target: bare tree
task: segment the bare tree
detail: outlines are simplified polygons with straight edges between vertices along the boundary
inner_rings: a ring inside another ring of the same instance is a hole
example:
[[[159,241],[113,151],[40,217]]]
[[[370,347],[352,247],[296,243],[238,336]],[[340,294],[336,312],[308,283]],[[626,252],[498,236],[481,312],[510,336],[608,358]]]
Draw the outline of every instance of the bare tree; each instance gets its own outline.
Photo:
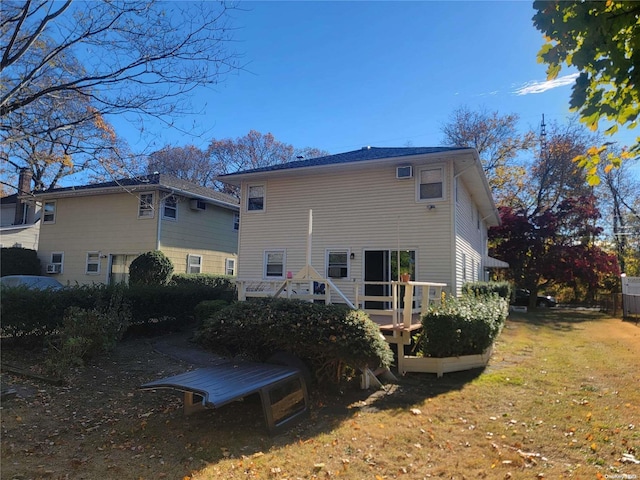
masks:
[[[553,208],[560,202],[570,197],[577,197],[587,195],[591,192],[591,188],[587,185],[585,172],[572,160],[578,155],[586,151],[589,145],[594,142],[594,136],[573,119],[563,126],[553,122],[548,130],[540,139],[535,159],[529,169],[526,188],[524,194],[520,196],[527,209],[535,215],[547,209]]]
[[[640,274],[640,198],[637,194],[640,190],[640,184],[629,171],[632,162],[626,162],[616,169],[608,169],[601,166],[598,174],[601,180],[597,188],[599,198],[604,215],[604,222],[607,231],[611,232],[613,245],[615,249],[621,271],[631,275]]]
[[[172,175],[187,181],[210,188],[214,188],[214,180],[215,174],[207,152],[200,149],[192,145],[188,145],[184,147],[171,147],[167,146],[160,150],[151,154],[148,158],[148,173],[158,172]]]
[[[235,55],[226,49],[231,39],[227,16],[228,5],[209,2],[103,1],[87,3],[62,2],[47,0],[18,2],[7,0],[0,3],[0,74],[2,81],[0,88],[0,135],[7,159],[14,143],[24,142],[53,143],[57,152],[69,144],[69,135],[60,134],[93,125],[107,132],[105,118],[109,115],[132,114],[143,124],[145,118],[153,117],[168,124],[177,116],[192,112],[188,94],[197,87],[216,84],[237,67]],[[57,109],[63,103],[73,115],[51,115],[45,123],[37,117],[38,112]],[[89,154],[94,153],[85,135],[74,134],[76,155],[85,147]],[[109,158],[116,158],[119,153],[111,151]]]
[[[478,151],[486,176],[498,202],[502,204],[511,203],[523,186],[522,180],[525,172],[523,166],[517,163],[517,158],[520,153],[532,149],[535,144],[535,136],[532,131],[521,135],[516,128],[519,118],[517,114],[501,115],[497,112],[488,112],[484,109],[473,111],[467,107],[461,107],[453,112],[448,122],[442,126],[443,142],[448,145],[469,147],[473,147]]]

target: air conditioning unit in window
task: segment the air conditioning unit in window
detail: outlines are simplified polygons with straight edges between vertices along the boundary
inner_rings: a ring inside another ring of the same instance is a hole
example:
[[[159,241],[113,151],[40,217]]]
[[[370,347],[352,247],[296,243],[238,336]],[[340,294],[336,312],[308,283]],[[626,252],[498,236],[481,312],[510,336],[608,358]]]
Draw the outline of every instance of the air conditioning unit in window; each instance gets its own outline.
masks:
[[[206,203],[202,200],[195,199],[191,199],[190,202],[190,209],[193,210],[198,211],[202,211],[206,210]]]
[[[61,273],[61,264],[48,264],[46,267],[46,272],[49,274],[57,274]]]
[[[413,176],[413,170],[411,165],[407,165],[409,166],[398,166],[396,169],[396,178],[399,179],[412,178]]]

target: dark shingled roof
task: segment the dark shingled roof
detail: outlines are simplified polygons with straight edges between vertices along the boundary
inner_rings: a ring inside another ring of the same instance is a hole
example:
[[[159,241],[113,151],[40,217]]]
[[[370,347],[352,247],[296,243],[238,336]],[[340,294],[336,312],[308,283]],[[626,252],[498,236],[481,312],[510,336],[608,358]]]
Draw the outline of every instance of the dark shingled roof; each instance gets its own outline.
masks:
[[[358,150],[327,156],[301,160],[237,172],[219,176],[222,180],[235,175],[301,168],[367,161],[381,159],[447,152],[468,149],[465,147],[365,147]]]
[[[155,186],[169,190],[176,189],[201,197],[228,204],[235,205],[239,205],[239,200],[233,196],[191,183],[170,175],[160,174],[154,174],[146,175],[130,178],[125,178],[108,182],[97,183],[78,186],[54,188],[38,192],[32,192],[36,195],[41,194],[46,195],[58,193],[66,193],[115,188],[119,187],[124,189],[134,187]]]

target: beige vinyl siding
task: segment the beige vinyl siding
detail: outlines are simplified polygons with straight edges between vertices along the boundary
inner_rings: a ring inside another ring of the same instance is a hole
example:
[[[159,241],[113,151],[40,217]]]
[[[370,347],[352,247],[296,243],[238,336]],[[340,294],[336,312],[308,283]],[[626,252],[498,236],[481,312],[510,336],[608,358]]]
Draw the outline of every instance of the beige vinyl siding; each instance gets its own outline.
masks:
[[[487,231],[484,222],[480,221],[480,227],[478,230],[478,217],[479,213],[476,206],[473,202],[464,183],[459,178],[458,180],[456,212],[456,293],[460,294],[462,285],[466,282],[477,281],[482,273],[478,271],[478,266],[482,260],[482,254],[484,247],[483,238],[483,230]],[[466,269],[466,279],[463,277]]]
[[[61,198],[56,200],[56,223],[41,224],[38,254],[44,272],[51,259],[51,252],[64,252],[63,274],[54,276],[63,283],[69,282],[83,284],[107,281],[108,267],[108,257],[100,258],[100,275],[86,275],[87,252],[98,251],[105,255],[112,253],[138,254],[155,249],[157,238],[157,217],[146,219],[138,219],[138,195],[129,193],[121,193],[108,195]]]
[[[0,245],[3,247],[11,247],[18,246],[21,248],[36,250],[38,249],[38,244],[40,225],[39,223],[35,224],[26,225],[23,227],[11,227],[0,230]]]
[[[264,250],[286,249],[285,271],[295,273],[305,265],[309,210],[313,210],[312,264],[323,276],[326,263],[325,254],[327,249],[349,249],[355,258],[350,261],[350,278],[335,281],[340,287],[363,279],[363,250],[382,250],[409,249],[416,250],[416,275],[419,280],[451,283],[451,217],[450,162],[433,160],[434,164],[445,166],[445,200],[417,202],[417,175],[410,179],[396,179],[395,162],[384,166],[352,168],[338,173],[318,173],[307,175],[272,177],[268,181],[252,180],[250,184],[263,183],[266,187],[265,211],[255,212],[246,210],[246,205],[242,204],[241,223],[240,258],[238,276],[244,278],[262,278]],[[243,183],[242,194],[245,199],[247,183]],[[427,208],[428,204],[436,205],[432,210]],[[419,165],[414,165],[414,172],[419,171]]]
[[[191,210],[188,198],[178,197],[177,211],[177,220],[171,220],[163,219],[161,225],[160,248],[174,264],[175,273],[186,273],[187,265],[187,255],[202,255],[202,273],[225,274],[225,261],[228,257],[237,259],[238,243],[238,231],[233,229],[234,221],[234,211],[213,205],[207,204],[206,210]]]

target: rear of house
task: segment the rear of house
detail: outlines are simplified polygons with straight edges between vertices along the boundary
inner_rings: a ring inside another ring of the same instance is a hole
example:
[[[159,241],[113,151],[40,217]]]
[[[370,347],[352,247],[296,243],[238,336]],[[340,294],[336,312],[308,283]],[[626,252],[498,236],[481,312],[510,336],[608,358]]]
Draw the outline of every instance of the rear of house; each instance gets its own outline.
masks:
[[[43,208],[38,254],[46,274],[53,275],[63,283],[82,284],[127,282],[130,263],[140,254],[152,250],[161,250],[173,263],[175,273],[206,273],[234,275],[237,265],[238,203],[235,198],[169,176],[156,174],[142,177],[77,187],[54,189],[34,195]]]
[[[239,278],[256,282],[281,281],[293,276],[307,265],[309,226],[309,212],[312,211],[312,226],[310,264],[319,273],[332,281],[349,299],[354,300],[358,291],[367,295],[385,295],[385,285],[406,271],[415,281],[447,283],[447,290],[458,293],[464,282],[483,279],[487,248],[487,228],[500,222],[475,149],[464,148],[367,148],[361,150],[226,175],[221,180],[241,187],[241,221],[239,243]]]

